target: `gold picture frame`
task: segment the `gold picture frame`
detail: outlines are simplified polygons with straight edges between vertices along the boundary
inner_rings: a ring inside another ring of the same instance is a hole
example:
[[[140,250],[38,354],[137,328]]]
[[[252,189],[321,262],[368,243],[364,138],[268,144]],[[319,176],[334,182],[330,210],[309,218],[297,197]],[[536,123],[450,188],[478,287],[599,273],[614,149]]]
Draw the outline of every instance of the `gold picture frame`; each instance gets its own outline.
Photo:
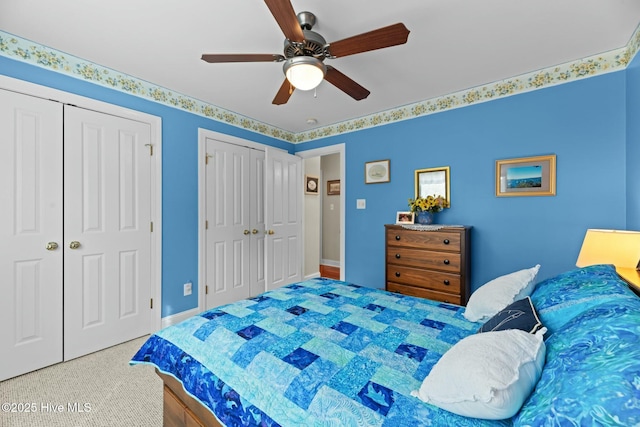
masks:
[[[434,195],[441,196],[446,199],[450,206],[451,201],[450,196],[450,167],[447,166],[430,168],[415,170],[415,198],[421,197],[423,198]]]
[[[497,197],[530,196],[556,196],[556,154],[548,155],[508,159],[496,160],[496,174],[495,193]]]
[[[365,162],[365,184],[385,183],[390,182],[390,160],[376,160],[378,161]]]

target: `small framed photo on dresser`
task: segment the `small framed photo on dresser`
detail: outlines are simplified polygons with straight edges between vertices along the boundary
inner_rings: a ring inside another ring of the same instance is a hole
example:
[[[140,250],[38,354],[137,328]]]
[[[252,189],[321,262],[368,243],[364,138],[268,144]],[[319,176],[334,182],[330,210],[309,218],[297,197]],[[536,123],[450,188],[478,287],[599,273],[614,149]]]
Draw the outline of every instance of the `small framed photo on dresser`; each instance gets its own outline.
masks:
[[[398,211],[396,215],[396,224],[413,224],[414,222],[414,212],[406,211]]]

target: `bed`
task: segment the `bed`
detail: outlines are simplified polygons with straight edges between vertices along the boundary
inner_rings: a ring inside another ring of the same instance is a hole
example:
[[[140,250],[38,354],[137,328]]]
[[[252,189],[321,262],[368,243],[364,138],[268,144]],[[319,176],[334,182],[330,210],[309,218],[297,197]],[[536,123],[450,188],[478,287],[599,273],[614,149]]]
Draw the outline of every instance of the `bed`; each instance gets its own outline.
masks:
[[[165,383],[164,425],[285,426],[335,425],[340,426],[433,426],[640,425],[640,301],[610,265],[598,265],[570,271],[529,287],[526,298],[534,308],[538,336],[544,337],[542,364],[534,382],[514,416],[498,420],[459,415],[415,396],[444,360],[444,354],[477,336],[484,322],[467,320],[463,307],[388,292],[330,279],[311,279],[204,312],[152,335],[132,358],[131,364],[152,364]],[[478,368],[471,357],[466,368],[450,374],[462,377]]]

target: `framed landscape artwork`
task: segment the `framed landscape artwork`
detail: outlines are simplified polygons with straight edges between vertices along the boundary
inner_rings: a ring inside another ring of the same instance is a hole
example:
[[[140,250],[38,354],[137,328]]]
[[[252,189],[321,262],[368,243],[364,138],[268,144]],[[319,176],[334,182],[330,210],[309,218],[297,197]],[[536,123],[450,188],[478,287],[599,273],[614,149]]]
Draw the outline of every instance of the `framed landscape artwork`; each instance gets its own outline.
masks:
[[[340,180],[328,180],[327,183],[327,195],[340,195]]]
[[[378,160],[378,161],[365,162],[365,184],[383,183],[390,182],[390,160]]]
[[[542,156],[497,160],[496,163],[496,196],[500,197],[507,196],[554,196],[556,193],[556,155],[546,155]]]

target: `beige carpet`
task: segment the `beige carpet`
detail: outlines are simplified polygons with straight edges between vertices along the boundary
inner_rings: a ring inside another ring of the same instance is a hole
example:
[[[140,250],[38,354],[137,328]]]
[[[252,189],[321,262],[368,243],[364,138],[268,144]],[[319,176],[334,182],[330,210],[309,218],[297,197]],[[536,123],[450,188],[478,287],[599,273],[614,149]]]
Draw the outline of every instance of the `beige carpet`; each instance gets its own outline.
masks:
[[[0,383],[0,402],[3,406],[0,415],[0,427],[117,427],[124,426],[131,427],[162,426],[162,382],[151,366],[141,365],[131,366],[127,363],[146,339],[144,337],[67,362],[55,365],[5,381]],[[13,409],[24,409],[26,405],[35,412],[19,413],[6,412],[7,404],[15,404]]]

